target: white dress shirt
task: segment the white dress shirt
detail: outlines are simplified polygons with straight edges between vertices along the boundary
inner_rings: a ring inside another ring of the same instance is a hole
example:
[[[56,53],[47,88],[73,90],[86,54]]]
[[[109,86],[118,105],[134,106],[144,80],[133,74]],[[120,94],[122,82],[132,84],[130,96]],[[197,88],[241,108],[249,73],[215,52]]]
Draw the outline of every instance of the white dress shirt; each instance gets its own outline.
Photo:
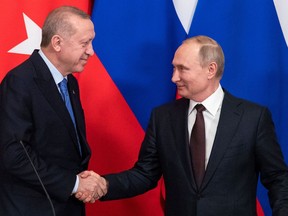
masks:
[[[205,124],[205,144],[206,142],[205,151],[205,168],[206,168],[209,160],[213,145],[219,120],[220,116],[221,109],[224,96],[224,92],[220,84],[219,85],[219,86],[215,92],[206,99],[200,103],[205,106],[206,110],[203,111],[203,115]],[[188,125],[189,139],[191,136],[191,132],[196,119],[196,114],[197,110],[193,108],[200,102],[196,102],[192,100],[190,100],[189,108],[188,113]]]

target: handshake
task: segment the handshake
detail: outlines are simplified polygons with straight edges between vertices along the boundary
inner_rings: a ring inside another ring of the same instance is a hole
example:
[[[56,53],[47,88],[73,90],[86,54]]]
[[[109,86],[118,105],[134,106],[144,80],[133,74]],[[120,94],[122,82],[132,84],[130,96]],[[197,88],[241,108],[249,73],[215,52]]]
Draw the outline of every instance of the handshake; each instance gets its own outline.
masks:
[[[79,179],[79,183],[78,188],[75,194],[75,197],[81,201],[85,203],[93,203],[97,200],[99,199],[107,193],[108,188],[108,184],[107,180],[96,173],[92,171],[84,171],[78,174]]]

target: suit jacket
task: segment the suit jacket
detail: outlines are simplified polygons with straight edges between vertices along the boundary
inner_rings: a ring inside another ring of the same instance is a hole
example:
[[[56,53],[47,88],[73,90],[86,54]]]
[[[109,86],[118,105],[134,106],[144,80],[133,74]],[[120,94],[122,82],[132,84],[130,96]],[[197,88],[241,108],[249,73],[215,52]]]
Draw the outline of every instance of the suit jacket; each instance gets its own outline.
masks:
[[[266,108],[244,100],[239,99],[225,92],[221,113],[213,146],[201,188],[197,189],[192,170],[188,142],[188,133],[187,124],[189,100],[181,99],[153,110],[143,143],[140,151],[138,160],[132,169],[116,174],[105,175],[110,184],[108,194],[101,200],[109,200],[135,196],[155,187],[162,174],[164,178],[166,194],[165,215],[172,216],[256,216],[256,192],[259,173],[261,174],[261,181],[269,192],[270,203],[273,210],[273,215],[281,216],[288,215],[288,172],[279,146],[277,142],[273,124],[270,113]]]
[[[46,215],[52,215],[51,207],[40,183],[23,148],[20,144],[20,139],[24,144],[26,149],[53,203],[57,216],[64,215],[74,216],[85,215],[84,204],[77,200],[71,195],[76,179],[76,175],[87,168],[90,155],[90,150],[86,140],[84,113],[80,102],[78,85],[76,80],[72,75],[68,75],[68,87],[77,125],[77,129],[83,153],[81,158],[77,144],[77,139],[74,126],[52,76],[47,66],[36,49],[29,59],[8,73],[1,83],[0,94],[1,99],[0,104],[0,158],[1,162],[0,177],[0,215],[10,216],[25,215],[33,216]]]

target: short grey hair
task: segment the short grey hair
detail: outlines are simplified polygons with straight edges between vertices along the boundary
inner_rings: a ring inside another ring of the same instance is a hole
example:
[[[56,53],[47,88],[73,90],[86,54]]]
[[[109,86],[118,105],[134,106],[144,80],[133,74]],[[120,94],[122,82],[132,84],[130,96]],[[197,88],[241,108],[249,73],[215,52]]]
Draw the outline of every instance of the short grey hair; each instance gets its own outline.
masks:
[[[195,36],[187,39],[183,41],[183,45],[185,43],[195,42],[200,45],[199,56],[199,60],[202,67],[209,65],[211,62],[215,62],[217,64],[218,68],[217,72],[216,73],[216,77],[221,78],[223,74],[224,71],[225,59],[223,51],[221,47],[216,41],[209,37],[201,35],[197,36]]]
[[[90,19],[90,16],[85,12],[75,7],[71,6],[64,6],[57,8],[50,12],[47,17],[42,28],[42,36],[41,47],[47,47],[50,43],[53,36],[60,33],[63,35],[69,36],[74,34],[75,33],[75,29],[70,20],[71,15],[75,15],[80,17],[84,19]]]

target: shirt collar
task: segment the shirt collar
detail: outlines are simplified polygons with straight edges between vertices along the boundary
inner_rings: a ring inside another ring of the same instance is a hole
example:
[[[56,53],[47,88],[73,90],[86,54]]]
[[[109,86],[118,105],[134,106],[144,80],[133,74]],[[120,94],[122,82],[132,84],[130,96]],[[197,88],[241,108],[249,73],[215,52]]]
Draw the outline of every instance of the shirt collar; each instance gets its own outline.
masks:
[[[208,112],[212,114],[211,115],[215,116],[219,108],[221,107],[224,96],[224,92],[220,84],[219,85],[216,91],[201,103],[202,104],[203,104]],[[189,116],[190,114],[194,108],[194,107],[199,103],[192,100],[190,100],[189,108],[188,113]]]
[[[59,71],[50,61],[45,55],[41,49],[40,49],[38,53],[39,53],[39,54],[42,58],[48,67],[51,73],[54,80],[57,85],[63,80],[63,76]],[[64,77],[65,78],[67,79],[67,77]]]

